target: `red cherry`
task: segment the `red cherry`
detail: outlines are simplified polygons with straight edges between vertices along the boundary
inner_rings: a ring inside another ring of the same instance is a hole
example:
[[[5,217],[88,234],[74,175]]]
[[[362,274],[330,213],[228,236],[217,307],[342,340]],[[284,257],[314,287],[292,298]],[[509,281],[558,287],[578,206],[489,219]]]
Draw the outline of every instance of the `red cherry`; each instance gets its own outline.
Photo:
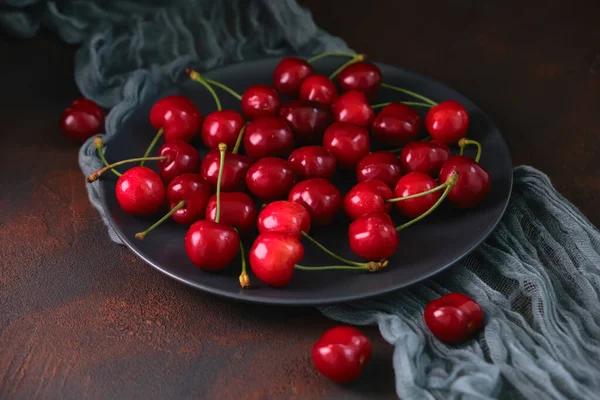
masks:
[[[350,224],[348,229],[349,243],[352,250],[355,254],[368,260],[380,260],[389,257],[395,253],[399,245],[398,235],[389,215],[381,211],[374,211],[359,217]]]
[[[475,206],[485,198],[491,189],[491,179],[489,173],[471,158],[464,156],[452,156],[442,166],[439,177],[439,182],[445,182],[454,171],[459,171],[458,181],[448,194],[447,199],[456,206],[460,208],[467,208]]]
[[[387,213],[391,211],[392,204],[384,202],[392,197],[392,191],[384,182],[377,180],[368,180],[359,183],[352,188],[344,197],[344,209],[349,218],[353,220],[372,211],[379,211]]]
[[[245,193],[241,192],[222,192],[220,195],[220,201],[221,207],[219,223],[234,227],[238,229],[241,236],[249,235],[255,231],[256,217],[256,207],[252,198]],[[210,221],[215,221],[216,215],[216,194],[213,194],[208,201],[206,208],[206,219]]]
[[[185,201],[185,205],[173,213],[171,217],[176,223],[183,224],[190,224],[197,220],[204,218],[205,210],[212,192],[210,185],[198,174],[188,173],[184,173],[174,178],[168,185],[166,194],[169,207],[171,209],[178,205],[181,201]]]
[[[291,153],[288,159],[294,172],[302,179],[319,178],[330,179],[334,175],[337,163],[331,151],[321,146],[306,146],[298,148]]]
[[[202,122],[202,115],[193,102],[186,97],[178,95],[173,95],[162,98],[154,104],[150,112],[150,121],[153,127],[158,130],[162,128],[165,142],[169,142],[173,140],[180,140],[186,142],[190,142],[193,137],[199,132]]]
[[[195,266],[200,269],[216,272],[224,269],[231,264],[238,254],[240,241],[238,233],[233,227],[224,224],[206,220],[199,220],[192,224],[188,230],[184,239],[186,254]]]
[[[145,167],[136,166],[128,170],[118,178],[115,191],[117,200],[122,209],[127,213],[138,216],[148,216],[157,212],[165,201],[165,188],[161,179],[157,173],[150,169]]]
[[[401,146],[417,138],[421,130],[422,123],[421,117],[417,111],[408,105],[401,103],[391,103],[382,109],[374,119],[371,127],[372,135],[386,145],[395,146]]]
[[[267,157],[259,160],[250,167],[246,175],[246,186],[251,193],[258,198],[265,201],[270,201],[286,197],[295,182],[296,176],[288,161],[274,157]]]
[[[285,119],[294,134],[296,142],[304,144],[316,143],[320,143],[321,137],[326,128],[332,123],[333,117],[329,107],[316,102],[297,100],[293,100],[284,104],[280,110],[280,116]]]
[[[368,127],[374,119],[374,112],[370,106],[364,93],[352,90],[354,91],[349,91],[339,96],[332,105],[332,110],[335,120],[339,122],[347,122],[364,127]]]
[[[327,148],[335,157],[339,166],[346,169],[355,168],[358,162],[369,153],[370,145],[370,141],[368,132],[365,128],[346,122],[336,122],[329,126],[325,132],[323,139],[323,147]]]
[[[405,172],[419,172],[427,174],[434,177],[438,175],[441,168],[444,163],[450,156],[450,152],[447,146],[443,143],[432,140],[423,142],[413,142],[406,145],[402,150],[399,157],[402,167]]]
[[[457,101],[451,100],[440,103],[429,110],[425,119],[425,126],[433,139],[448,144],[455,143],[464,136],[468,129],[470,122],[469,116],[465,108]]]
[[[483,328],[484,322],[484,314],[482,309],[476,301],[466,295],[459,293],[450,293],[428,303],[424,311],[424,320],[429,329],[436,337],[440,341],[450,344],[458,344],[468,339]]]
[[[313,346],[311,354],[312,361],[319,372],[332,381],[341,384],[352,382],[359,378],[365,365],[370,361],[372,352],[372,347],[369,339],[358,329],[348,326],[337,326],[326,331],[321,337]]]
[[[280,107],[280,101],[279,96],[274,88],[261,84],[250,86],[243,94],[241,100],[242,111],[245,117],[250,120],[254,120],[259,118],[276,115]]]
[[[161,176],[165,182],[169,182],[175,177],[185,173],[196,173],[200,162],[198,153],[194,147],[187,143],[179,140],[175,140],[170,142],[163,144],[159,150],[159,156],[166,156],[167,160],[158,160],[158,168]]]
[[[296,96],[298,93],[302,84],[307,77],[313,73],[313,66],[305,60],[294,57],[284,57],[279,63],[274,70],[273,75],[273,87],[282,94],[289,96]]]
[[[230,192],[241,191],[245,189],[245,179],[246,173],[250,165],[250,160],[245,156],[238,154],[227,152],[225,158],[222,177],[221,187],[221,191],[226,192]],[[206,181],[210,183],[213,189],[216,189],[220,162],[220,154],[219,150],[211,150],[205,157],[200,166],[200,173]]]
[[[288,156],[294,148],[294,137],[292,131],[283,118],[270,116],[258,119],[248,124],[244,136],[244,149],[251,161],[270,156]]]
[[[207,115],[202,125],[201,132],[202,139],[205,145],[210,149],[217,149],[219,143],[225,143],[229,148],[233,149],[236,143],[239,134],[245,122],[242,116],[238,112],[231,110],[218,110]]]
[[[291,280],[293,273],[295,264],[301,260],[304,256],[304,250],[302,245],[297,237],[285,233],[275,232],[266,232],[259,235],[255,240],[249,252],[249,262],[252,270],[259,280],[270,286],[277,287],[282,287],[288,284]]]
[[[375,179],[383,182],[390,187],[394,187],[397,182],[400,178],[402,174],[399,161],[395,154],[387,151],[379,151],[368,154],[359,161],[356,167],[357,180],[360,182]]]
[[[258,216],[258,229],[259,233],[272,232],[276,232],[285,233],[300,238],[302,232],[308,233],[311,226],[310,216],[307,210],[299,204],[289,201],[277,201],[270,203],[261,210]]]
[[[104,127],[105,114],[102,108],[92,101],[85,98],[79,98],[72,102],[70,106],[64,110],[60,118],[59,124],[62,131],[73,140],[82,143],[91,137],[102,132]]]
[[[400,179],[396,185],[393,193],[395,198],[410,196],[430,190],[438,186],[437,182],[430,176],[420,172],[411,172]],[[431,208],[439,199],[442,191],[437,191],[432,193],[416,198],[395,202],[396,208],[408,217],[416,217],[422,214]]]
[[[338,81],[342,91],[356,90],[365,93],[369,99],[375,98],[382,82],[382,74],[379,68],[375,64],[367,62],[357,62],[346,67],[338,74]]]
[[[338,95],[337,90],[333,82],[327,77],[320,75],[311,75],[305,79],[301,86],[299,96],[300,100],[314,101],[326,105],[330,105],[337,99]]]
[[[332,221],[340,207],[341,201],[341,195],[338,189],[326,179],[314,178],[299,182],[291,189],[287,200],[295,202],[303,206],[310,213],[312,226],[320,226],[328,224]]]

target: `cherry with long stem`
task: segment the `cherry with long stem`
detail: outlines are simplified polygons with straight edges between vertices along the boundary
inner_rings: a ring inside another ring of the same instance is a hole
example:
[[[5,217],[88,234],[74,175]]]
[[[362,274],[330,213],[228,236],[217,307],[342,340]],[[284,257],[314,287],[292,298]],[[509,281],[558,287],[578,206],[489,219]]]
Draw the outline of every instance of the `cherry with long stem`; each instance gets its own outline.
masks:
[[[480,159],[482,151],[482,146],[480,142],[473,140],[465,138],[463,138],[459,140],[458,144],[460,148],[460,155],[463,155],[464,149],[467,145],[474,145],[477,147],[477,151],[476,155],[474,159],[475,162],[478,163]]]
[[[353,58],[342,65],[332,73],[329,77],[329,79],[333,79],[334,78],[343,70],[348,66],[355,63],[359,62],[364,61],[365,57],[363,54],[357,54],[352,57]]]
[[[355,269],[362,269],[375,268],[369,265],[373,264],[373,262],[366,263],[356,262],[342,257],[334,253],[326,247],[313,238],[305,232],[301,232],[302,236],[310,241],[326,253],[332,257],[345,264],[349,266],[355,267]],[[381,262],[375,262],[375,264],[381,264]],[[334,269],[340,269],[339,267]]]
[[[382,87],[400,92],[416,98],[421,100],[431,105],[431,107],[435,106],[438,104],[437,103],[430,99],[426,97],[406,89],[394,86],[389,84],[383,83],[382,82],[381,87]]]
[[[180,202],[161,218],[145,230],[141,232],[135,234],[135,239],[144,240],[145,236],[169,218],[178,210],[186,206],[187,204],[185,200],[181,200]]]
[[[169,157],[165,156],[158,156],[156,157],[141,157],[124,160],[119,161],[108,165],[88,175],[87,179],[90,183],[95,181],[99,179],[105,172],[112,169],[117,166],[123,165],[129,163],[133,163],[143,161],[156,161],[165,160]]]
[[[186,73],[188,73],[191,79],[201,84],[206,87],[206,88],[214,98],[218,112],[222,110],[222,106],[220,102],[219,98],[212,87],[207,82],[205,78],[201,77],[199,73],[196,71],[191,70],[188,68],[186,68]]]
[[[354,53],[342,52],[325,52],[312,57],[307,60],[308,63],[312,63],[322,58],[328,57],[331,56],[336,56],[353,58],[357,56],[358,55]]]
[[[102,138],[97,136],[94,140],[94,145],[101,160],[105,166],[109,166],[110,165],[106,159],[103,152],[104,143]],[[119,178],[122,174],[114,169],[111,168],[111,172],[113,172]]]

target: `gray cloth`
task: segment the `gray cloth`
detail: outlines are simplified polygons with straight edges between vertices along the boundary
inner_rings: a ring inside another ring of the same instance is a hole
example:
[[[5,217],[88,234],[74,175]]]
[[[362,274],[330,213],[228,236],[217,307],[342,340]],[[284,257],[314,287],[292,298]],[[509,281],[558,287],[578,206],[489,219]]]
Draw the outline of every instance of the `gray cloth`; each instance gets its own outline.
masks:
[[[600,234],[570,203],[554,190],[547,177],[535,169],[523,166],[515,169],[514,191],[506,215],[492,236],[460,264],[435,278],[389,295],[344,305],[320,308],[323,314],[336,320],[358,325],[377,324],[384,338],[395,346],[393,359],[397,393],[401,399],[584,399],[600,398]],[[75,80],[84,95],[111,109],[106,122],[104,138],[108,146],[121,123],[139,103],[167,88],[188,64],[198,65],[203,70],[241,60],[298,53],[317,53],[329,50],[348,50],[346,44],[316,27],[309,13],[292,1],[249,0],[215,1],[118,1],[66,0],[62,1],[4,0],[4,8],[0,8],[0,24],[7,32],[20,37],[31,37],[44,28],[52,29],[66,42],[81,45],[76,57]],[[474,297],[486,311],[486,328],[476,339],[460,346],[446,346],[433,338],[422,322],[422,311],[428,301],[450,291],[458,291]],[[90,139],[81,147],[79,161],[84,176],[101,165]],[[88,186],[90,200],[104,220],[104,213],[99,202],[96,183]],[[110,238],[118,242],[117,236],[109,229]]]

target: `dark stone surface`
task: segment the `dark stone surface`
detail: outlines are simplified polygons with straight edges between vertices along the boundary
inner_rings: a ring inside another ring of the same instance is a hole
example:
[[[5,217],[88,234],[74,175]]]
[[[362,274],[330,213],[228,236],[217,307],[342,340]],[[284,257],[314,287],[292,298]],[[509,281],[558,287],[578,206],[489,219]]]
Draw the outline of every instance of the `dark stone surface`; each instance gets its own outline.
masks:
[[[3,151],[0,166],[0,398],[180,398],[185,397],[230,399],[295,398],[395,398],[390,347],[379,337],[376,329],[367,329],[375,344],[374,358],[363,380],[344,388],[322,379],[309,363],[309,349],[323,330],[336,324],[312,309],[254,306],[227,301],[190,289],[147,267],[124,248],[111,243],[97,214],[88,202],[84,180],[77,166],[77,146],[61,136],[56,124],[59,114],[78,94],[72,75],[74,49],[49,36],[21,42],[1,35],[0,147]],[[350,45],[380,61],[409,68],[449,84],[481,106],[495,121],[511,145],[515,164],[528,163],[548,173],[559,190],[582,210],[594,224],[600,225],[600,210],[595,206],[600,194],[600,171],[596,159],[600,136],[600,12],[596,1],[518,2],[437,1],[401,2],[393,0],[376,2],[311,0],[307,2],[320,26],[346,39]]]

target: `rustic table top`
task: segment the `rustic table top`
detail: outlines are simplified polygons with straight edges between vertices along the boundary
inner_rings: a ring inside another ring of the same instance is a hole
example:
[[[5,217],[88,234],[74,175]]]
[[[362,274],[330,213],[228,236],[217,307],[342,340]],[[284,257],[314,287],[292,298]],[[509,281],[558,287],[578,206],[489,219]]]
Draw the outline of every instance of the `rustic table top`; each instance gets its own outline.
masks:
[[[73,80],[74,49],[47,33],[35,39],[22,41],[0,35],[0,76],[2,80],[0,99],[1,147],[0,170],[0,398],[181,398],[185,397],[230,399],[291,398],[395,398],[391,346],[383,341],[375,328],[365,329],[374,341],[374,357],[362,380],[350,386],[337,386],[323,379],[311,366],[309,355],[312,344],[326,328],[336,325],[311,308],[281,308],[235,303],[193,290],[146,266],[125,248],[110,242],[99,216],[88,201],[83,178],[77,164],[77,146],[62,136],[57,127],[58,115],[79,94]],[[321,27],[345,39],[351,47],[379,61],[408,68],[440,80],[466,94],[495,120],[512,148],[515,165],[530,164],[547,173],[561,193],[578,206],[595,225],[600,225],[600,171],[596,157],[600,150],[600,9],[594,0],[577,3],[537,1],[517,11],[503,2],[399,2],[394,0],[373,2],[304,0]]]

